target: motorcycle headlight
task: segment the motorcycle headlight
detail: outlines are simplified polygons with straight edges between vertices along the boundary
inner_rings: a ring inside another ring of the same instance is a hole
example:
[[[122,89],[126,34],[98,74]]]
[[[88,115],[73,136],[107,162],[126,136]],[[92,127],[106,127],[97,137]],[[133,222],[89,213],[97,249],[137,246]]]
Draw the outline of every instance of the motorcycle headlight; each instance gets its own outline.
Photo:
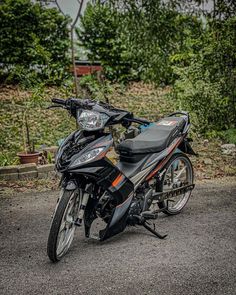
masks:
[[[79,157],[73,162],[72,163],[70,166],[70,168],[78,166],[78,165],[86,163],[92,160],[98,156],[104,149],[104,147],[100,147],[89,151],[86,153],[85,153]]]
[[[77,121],[80,126],[85,130],[91,131],[92,130],[97,130],[102,129],[110,117],[105,114],[94,111],[84,110],[80,113],[78,111],[77,116]]]

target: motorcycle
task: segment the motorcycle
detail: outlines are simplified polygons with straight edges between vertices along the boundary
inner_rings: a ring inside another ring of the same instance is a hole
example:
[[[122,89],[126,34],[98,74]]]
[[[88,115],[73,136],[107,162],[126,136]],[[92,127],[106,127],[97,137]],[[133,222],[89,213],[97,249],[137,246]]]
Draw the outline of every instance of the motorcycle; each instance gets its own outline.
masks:
[[[72,98],[66,100],[55,98],[49,108],[60,107],[67,110],[77,121],[81,128],[71,133],[60,145],[55,160],[56,170],[61,173],[60,187],[61,191],[52,220],[47,247],[47,254],[52,262],[57,262],[67,253],[73,240],[76,228],[84,226],[85,237],[97,239],[103,241],[121,232],[128,226],[138,225],[143,226],[157,237],[163,239],[167,236],[162,235],[149,225],[150,220],[155,220],[161,211],[170,216],[180,213],[188,201],[194,187],[193,178],[193,170],[191,162],[186,154],[195,155],[187,136],[190,128],[190,120],[188,112],[175,112],[155,122],[135,117],[131,112],[116,108],[106,103],[87,99],[83,100]],[[114,148],[119,156],[118,162],[114,165],[107,155],[114,144],[111,130],[111,126],[121,124],[125,128],[124,137]],[[96,219],[102,220],[105,228],[99,229],[96,236],[90,234],[91,226]]]

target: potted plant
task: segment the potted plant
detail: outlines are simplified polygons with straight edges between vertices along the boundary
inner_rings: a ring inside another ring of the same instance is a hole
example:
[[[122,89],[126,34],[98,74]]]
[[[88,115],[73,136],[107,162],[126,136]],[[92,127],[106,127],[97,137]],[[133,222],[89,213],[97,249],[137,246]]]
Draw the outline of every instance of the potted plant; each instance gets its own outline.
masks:
[[[31,140],[30,135],[30,131],[28,121],[27,113],[25,110],[23,113],[22,136],[23,141],[24,151],[17,153],[17,155],[20,159],[20,163],[23,164],[33,163],[38,164],[38,160],[40,153],[36,151],[35,152],[35,148],[33,140]]]

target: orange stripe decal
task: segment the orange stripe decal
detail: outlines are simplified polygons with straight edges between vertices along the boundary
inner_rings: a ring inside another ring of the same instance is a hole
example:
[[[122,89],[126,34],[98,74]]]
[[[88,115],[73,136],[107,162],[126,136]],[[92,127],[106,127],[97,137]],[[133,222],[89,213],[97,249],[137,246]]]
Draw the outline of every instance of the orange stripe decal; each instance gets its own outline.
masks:
[[[124,178],[125,177],[121,174],[120,173],[112,183],[113,188],[114,187],[118,185]]]

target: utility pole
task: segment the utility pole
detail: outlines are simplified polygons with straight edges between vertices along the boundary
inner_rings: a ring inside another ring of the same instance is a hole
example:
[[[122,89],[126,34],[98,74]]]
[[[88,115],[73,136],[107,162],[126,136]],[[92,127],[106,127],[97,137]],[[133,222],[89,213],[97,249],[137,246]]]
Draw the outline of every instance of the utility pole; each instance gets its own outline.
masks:
[[[78,10],[75,19],[73,20],[72,21],[70,25],[70,32],[71,50],[71,58],[72,62],[74,79],[75,91],[76,97],[78,97],[79,91],[77,75],[76,71],[75,56],[74,36],[76,25],[81,15],[81,12],[85,1],[83,0],[77,0],[78,6]],[[65,16],[66,16],[58,2],[58,0],[55,0],[55,2],[60,12]]]

